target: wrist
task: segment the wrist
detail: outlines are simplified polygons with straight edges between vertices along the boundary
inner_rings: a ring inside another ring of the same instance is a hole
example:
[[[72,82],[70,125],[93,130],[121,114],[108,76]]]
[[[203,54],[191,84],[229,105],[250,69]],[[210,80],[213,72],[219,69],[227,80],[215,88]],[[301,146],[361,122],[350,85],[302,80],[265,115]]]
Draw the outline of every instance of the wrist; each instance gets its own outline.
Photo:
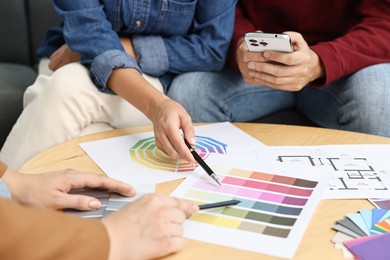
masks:
[[[312,57],[312,71],[310,79],[310,82],[312,82],[321,78],[325,76],[325,71],[324,66],[321,60],[318,55],[314,51],[310,49],[310,54]]]
[[[155,120],[155,119],[159,119],[160,113],[163,109],[162,109],[167,102],[171,101],[171,99],[165,95],[159,92],[160,93],[156,93],[156,95],[152,97],[151,98],[149,102],[144,111],[145,114],[154,124]]]

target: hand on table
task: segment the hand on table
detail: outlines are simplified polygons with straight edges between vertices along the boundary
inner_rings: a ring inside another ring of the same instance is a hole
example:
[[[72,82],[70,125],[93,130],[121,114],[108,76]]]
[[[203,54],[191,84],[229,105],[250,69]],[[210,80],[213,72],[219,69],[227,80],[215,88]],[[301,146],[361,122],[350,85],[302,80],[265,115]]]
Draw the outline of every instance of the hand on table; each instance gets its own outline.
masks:
[[[92,210],[100,208],[100,202],[95,198],[86,195],[68,194],[72,189],[95,188],[100,188],[119,193],[125,196],[134,196],[136,192],[133,187],[124,183],[105,176],[91,173],[80,172],[73,170],[69,170],[39,174],[24,174],[15,172],[7,169],[2,179],[6,183],[10,190],[11,196],[22,204],[30,206],[47,207],[55,209],[72,208],[80,210]]]
[[[111,214],[102,220],[108,232],[110,239],[110,254],[109,259],[147,259],[159,257],[178,251],[184,246],[185,242],[183,235],[184,230],[182,224],[187,217],[197,211],[199,207],[190,202],[166,196],[153,194],[142,197],[119,211]]]
[[[324,69],[318,55],[311,49],[303,38],[301,34],[294,32],[284,32],[290,35],[294,50],[293,54],[274,51],[267,51],[260,53],[249,52],[245,43],[242,39],[238,44],[236,52],[236,59],[241,73],[246,83],[254,85],[262,85],[271,87],[277,89],[288,91],[298,91],[308,84],[324,75]]]

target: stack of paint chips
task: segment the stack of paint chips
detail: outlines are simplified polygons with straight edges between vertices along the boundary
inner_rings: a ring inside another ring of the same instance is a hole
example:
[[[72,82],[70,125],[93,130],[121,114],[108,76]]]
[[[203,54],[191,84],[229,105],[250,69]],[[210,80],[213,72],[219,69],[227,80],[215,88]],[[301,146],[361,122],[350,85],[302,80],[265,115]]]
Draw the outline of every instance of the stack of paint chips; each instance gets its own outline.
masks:
[[[334,230],[338,231],[332,239],[332,241],[337,249],[342,249],[345,258],[366,259],[374,259],[378,260],[383,259],[389,259],[388,248],[390,244],[390,210],[380,209],[374,209],[370,210],[362,210],[357,213],[348,214],[345,219],[336,221],[336,225],[332,227]]]
[[[105,217],[111,213],[119,210],[127,205],[132,202],[145,195],[149,193],[154,193],[156,188],[154,184],[141,184],[139,183],[132,186],[137,189],[137,194],[132,197],[125,197],[115,193],[110,193],[104,190],[90,189],[86,189],[74,190],[69,193],[89,196],[94,197],[100,201],[101,205],[99,209],[95,210],[85,211],[81,211],[73,209],[64,209],[65,214],[75,215],[84,218],[90,218],[101,219]]]
[[[126,197],[116,194],[111,194],[105,191],[97,190],[84,190],[82,191],[78,191],[78,194],[81,194],[95,197],[97,199],[101,202],[101,207],[96,210],[84,211],[80,211],[72,209],[64,209],[64,213],[78,216],[82,218],[95,218],[100,219],[105,217],[111,213],[117,211],[128,204],[134,201],[135,199],[134,197],[130,198]]]

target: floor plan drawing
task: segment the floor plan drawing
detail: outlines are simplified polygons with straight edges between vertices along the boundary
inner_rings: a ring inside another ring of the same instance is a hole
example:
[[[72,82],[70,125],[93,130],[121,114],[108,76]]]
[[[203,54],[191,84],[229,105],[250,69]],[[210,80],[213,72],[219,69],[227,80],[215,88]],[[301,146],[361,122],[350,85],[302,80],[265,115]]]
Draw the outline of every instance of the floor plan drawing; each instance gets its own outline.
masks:
[[[328,165],[336,173],[337,177],[332,179],[333,180],[330,186],[330,190],[336,189],[337,190],[358,190],[365,189],[384,190],[388,190],[386,184],[382,181],[381,174],[376,171],[369,163],[366,158],[314,158],[308,155],[289,155],[287,156],[278,156],[277,161],[282,162],[295,162],[299,161],[304,164],[306,163],[312,166],[324,166]]]
[[[329,190],[325,196],[330,199],[333,198],[386,198],[390,197],[390,184],[389,180],[390,174],[390,164],[385,156],[390,154],[390,146],[386,145],[328,145],[326,146],[276,147],[272,147],[271,159],[283,165],[290,165],[297,164],[309,167],[318,167],[325,168],[332,176],[329,186]]]

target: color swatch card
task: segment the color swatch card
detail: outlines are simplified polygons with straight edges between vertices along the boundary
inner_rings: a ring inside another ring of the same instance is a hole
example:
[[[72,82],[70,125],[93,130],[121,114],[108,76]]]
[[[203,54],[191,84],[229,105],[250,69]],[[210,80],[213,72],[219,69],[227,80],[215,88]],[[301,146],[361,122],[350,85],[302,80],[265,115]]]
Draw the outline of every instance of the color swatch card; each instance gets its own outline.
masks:
[[[374,209],[370,210],[362,210],[356,213],[347,214],[346,218],[341,220],[336,221],[336,225],[331,228],[338,231],[332,239],[332,241],[337,249],[342,249],[345,256],[348,255],[349,258],[362,259],[388,259],[388,247],[390,244],[390,211],[382,209]]]
[[[198,167],[183,161],[170,158],[159,150],[156,145],[153,132],[142,133],[118,137],[80,144],[81,147],[100,168],[109,176],[130,184],[148,181],[150,183],[156,183],[165,182],[186,177]],[[195,127],[196,133],[196,142],[195,147],[201,151],[200,155],[206,162],[210,154],[223,156],[230,152],[230,146],[240,147],[241,150],[254,150],[265,145],[230,123],[217,123]]]
[[[154,184],[144,184],[138,183],[135,185],[133,185],[137,192],[135,196],[131,197],[125,197],[115,193],[110,193],[106,190],[90,189],[74,190],[69,193],[73,194],[77,194],[89,196],[94,197],[100,201],[101,205],[99,209],[95,210],[83,211],[72,209],[64,209],[64,213],[77,216],[83,218],[92,218],[99,219],[103,218],[113,212],[117,211],[126,206],[130,203],[134,201],[147,194],[155,193],[156,187]]]
[[[352,238],[356,238],[378,234],[386,233],[390,232],[390,210],[378,209],[375,208],[371,210],[360,210],[359,212],[347,214],[345,219],[340,220],[336,221],[336,225],[332,227],[333,229],[348,235]]]
[[[367,260],[371,259],[376,260],[387,260],[390,258],[389,253],[390,237],[390,233],[385,233],[387,234],[376,235],[365,237],[360,238],[344,242],[345,246],[351,251],[354,256],[354,259],[359,260]]]
[[[325,174],[308,171],[303,168],[292,167],[287,171],[277,167],[263,167],[249,157],[223,159],[212,156],[209,161],[209,166],[215,171],[222,183],[221,187],[212,181],[206,173],[200,179],[197,170],[180,185],[171,195],[193,201],[198,204],[210,203],[234,199],[242,202],[232,206],[203,210],[193,214],[185,224],[185,237],[206,242],[262,253],[285,258],[292,258],[298,246],[307,225],[322,195],[327,188],[329,177]]]
[[[375,199],[377,198],[373,199],[372,198],[368,200],[376,207],[376,208],[390,210],[390,199]]]

